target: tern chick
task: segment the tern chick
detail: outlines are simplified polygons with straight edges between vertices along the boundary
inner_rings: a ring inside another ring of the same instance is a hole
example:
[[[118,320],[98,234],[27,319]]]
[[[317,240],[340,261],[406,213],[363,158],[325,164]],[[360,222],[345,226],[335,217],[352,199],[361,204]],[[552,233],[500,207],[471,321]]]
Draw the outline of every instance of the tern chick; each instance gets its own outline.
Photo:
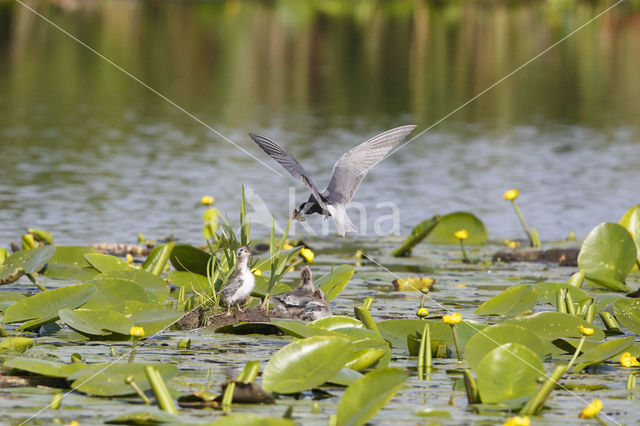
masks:
[[[323,291],[314,287],[310,268],[306,265],[301,272],[301,284],[294,290],[284,294],[273,297],[274,306],[277,313],[309,321],[329,316],[332,312]]]
[[[252,292],[255,286],[255,278],[248,265],[249,258],[252,254],[245,245],[236,251],[236,271],[226,284],[221,293],[221,300],[228,308],[226,316],[231,316],[230,308],[235,304],[241,312],[240,305],[244,304]]]

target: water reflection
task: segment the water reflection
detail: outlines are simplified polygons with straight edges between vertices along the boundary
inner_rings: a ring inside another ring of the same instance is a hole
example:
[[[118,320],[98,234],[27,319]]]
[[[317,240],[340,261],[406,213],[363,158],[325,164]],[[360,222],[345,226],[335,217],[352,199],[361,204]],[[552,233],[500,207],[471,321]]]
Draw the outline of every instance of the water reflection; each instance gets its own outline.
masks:
[[[461,2],[442,4],[425,1],[301,2],[188,2],[29,2],[47,17],[255,155],[261,155],[245,135],[256,129],[288,145],[313,176],[326,169],[347,148],[382,130],[413,121],[425,129],[607,7],[606,2]],[[0,240],[5,241],[29,225],[51,228],[61,241],[130,240],[139,231],[158,237],[171,231],[194,240],[199,237],[199,213],[193,211],[202,193],[213,193],[223,209],[237,210],[240,182],[252,186],[280,216],[288,214],[287,186],[293,181],[277,176],[14,1],[0,4],[0,138],[3,148],[0,165],[6,177],[0,184]],[[378,166],[356,197],[373,210],[378,201],[391,201],[401,206],[403,232],[428,215],[461,209],[472,210],[484,220],[495,237],[519,235],[518,223],[499,198],[504,188],[520,186],[527,216],[544,238],[560,238],[573,229],[582,234],[601,220],[614,220],[638,200],[629,199],[640,177],[637,167],[640,83],[637,77],[640,30],[638,12],[625,3],[593,23]]]

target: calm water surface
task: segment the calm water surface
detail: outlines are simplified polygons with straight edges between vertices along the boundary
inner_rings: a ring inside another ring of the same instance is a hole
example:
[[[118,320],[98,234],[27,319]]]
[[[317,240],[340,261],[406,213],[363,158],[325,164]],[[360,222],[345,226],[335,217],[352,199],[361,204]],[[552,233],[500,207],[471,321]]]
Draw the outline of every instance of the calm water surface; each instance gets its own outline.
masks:
[[[424,2],[359,2],[357,7],[320,2],[34,2],[32,7],[283,175],[277,174],[144,87],[16,2],[0,2],[0,180],[0,242],[18,237],[28,226],[49,229],[59,243],[132,242],[138,232],[155,239],[173,232],[180,239],[199,242],[201,233],[199,198],[206,193],[215,196],[218,207],[236,217],[242,184],[250,188],[282,222],[290,212],[289,189],[295,183],[246,136],[256,130],[281,142],[297,156],[321,188],[327,183],[333,162],[350,147],[385,129],[412,122],[424,130],[607,7],[608,2],[458,3],[447,6]],[[493,238],[523,236],[516,218],[501,193],[515,186],[521,190],[520,204],[530,224],[538,228],[543,240],[563,238],[572,230],[582,237],[600,221],[617,221],[626,210],[639,202],[640,162],[640,79],[636,78],[640,63],[640,13],[624,3],[419,137],[376,167],[354,197],[367,208],[369,235],[376,218],[391,212],[377,203],[390,202],[399,207],[401,234],[429,216],[460,210],[472,211],[485,222]],[[295,185],[298,203],[307,196],[303,185]],[[254,225],[254,235],[266,232],[266,228]],[[310,220],[319,229],[321,217]]]

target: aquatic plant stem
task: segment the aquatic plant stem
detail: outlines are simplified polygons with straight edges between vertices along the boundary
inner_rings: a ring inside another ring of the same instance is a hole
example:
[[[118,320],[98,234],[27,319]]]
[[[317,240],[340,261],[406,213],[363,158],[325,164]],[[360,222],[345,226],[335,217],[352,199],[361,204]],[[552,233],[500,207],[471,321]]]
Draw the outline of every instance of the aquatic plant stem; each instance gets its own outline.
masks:
[[[171,397],[162,377],[155,367],[148,365],[144,367],[148,379],[151,384],[159,406],[163,410],[173,414],[179,414],[174,402]]]
[[[151,402],[149,398],[147,397],[139,386],[135,381],[133,377],[134,376],[129,376],[125,379],[125,383],[129,384],[143,401],[145,405],[149,405]]]
[[[459,341],[456,328],[455,329],[455,324],[450,324],[451,328],[454,342],[456,348],[457,356],[459,362],[462,362],[462,353],[460,348]]]
[[[37,281],[33,276],[32,274],[28,273],[26,275],[31,282],[43,292],[47,290],[46,287],[45,287],[39,283]]]
[[[466,391],[467,396],[469,404],[480,403],[481,401],[478,388],[477,383],[472,374],[471,370],[467,368],[468,369],[464,369],[463,373]]]
[[[578,345],[574,354],[567,367],[567,371],[568,373],[570,369],[572,365],[573,365],[579,354],[586,339],[586,336],[583,335]]]
[[[228,412],[230,411],[231,405],[233,400],[233,396],[235,391],[235,387],[236,383],[232,381],[228,383],[223,396],[221,404],[223,411]]]
[[[537,413],[542,407],[553,389],[564,373],[568,371],[569,367],[570,366],[561,364],[556,367],[553,372],[539,388],[537,392],[528,400],[519,413],[519,415],[532,415]]]
[[[133,363],[134,361],[137,345],[139,340],[138,337],[134,337],[132,344],[132,348],[130,354],[129,360],[128,361],[129,363]]]
[[[463,262],[465,263],[469,263],[469,259],[468,258],[464,247],[464,243],[463,239],[459,239],[461,251],[463,256]]]
[[[517,215],[530,242],[531,246],[534,246],[534,244],[532,236],[519,207],[515,199],[514,199],[510,201],[512,202],[512,204]]]

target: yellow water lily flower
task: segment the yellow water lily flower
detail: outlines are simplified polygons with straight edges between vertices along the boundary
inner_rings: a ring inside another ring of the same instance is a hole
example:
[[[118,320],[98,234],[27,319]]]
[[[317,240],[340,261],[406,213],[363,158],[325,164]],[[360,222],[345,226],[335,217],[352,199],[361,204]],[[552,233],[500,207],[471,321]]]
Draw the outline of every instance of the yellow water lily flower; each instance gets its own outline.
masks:
[[[262,276],[262,273],[260,269],[256,268],[252,268],[251,271],[254,275],[258,276]]]
[[[130,335],[134,337],[141,338],[145,337],[145,332],[143,327],[133,326],[130,330]]]
[[[461,322],[462,318],[460,313],[454,312],[454,313],[446,315],[443,316],[442,319],[445,324],[454,325],[460,322]]]
[[[460,240],[463,240],[468,238],[468,232],[466,229],[462,229],[455,232],[453,233],[454,237]]]
[[[503,198],[506,200],[510,201],[514,200],[518,197],[519,193],[520,192],[516,189],[512,189],[507,191],[503,194]]]
[[[598,415],[598,414],[601,410],[603,406],[602,402],[600,399],[596,398],[582,410],[579,417],[582,418],[593,418]]]
[[[510,248],[516,248],[521,244],[517,241],[513,241],[508,239],[504,239],[504,244]]]
[[[131,264],[133,261],[133,256],[129,253],[127,253],[126,258],[126,260],[127,264]]]
[[[588,336],[593,335],[594,331],[594,329],[592,328],[585,327],[582,325],[581,324],[578,328],[578,329],[583,336]]]
[[[311,249],[307,248],[303,248],[300,252],[300,254],[308,263],[313,264],[314,259],[315,255],[313,251]]]
[[[503,426],[530,426],[530,418],[527,416],[523,417],[517,416],[513,417],[511,417],[506,419],[506,420],[503,424]]]
[[[201,203],[206,206],[210,206],[210,205],[214,204],[214,197],[206,195],[201,198]]]
[[[626,352],[621,355],[620,360],[621,365],[628,368],[631,367],[635,367],[640,366],[640,364],[637,358],[638,357],[631,356],[630,352]]]
[[[429,313],[427,309],[423,307],[419,308],[416,314],[419,318],[423,318],[427,316],[428,316]]]

